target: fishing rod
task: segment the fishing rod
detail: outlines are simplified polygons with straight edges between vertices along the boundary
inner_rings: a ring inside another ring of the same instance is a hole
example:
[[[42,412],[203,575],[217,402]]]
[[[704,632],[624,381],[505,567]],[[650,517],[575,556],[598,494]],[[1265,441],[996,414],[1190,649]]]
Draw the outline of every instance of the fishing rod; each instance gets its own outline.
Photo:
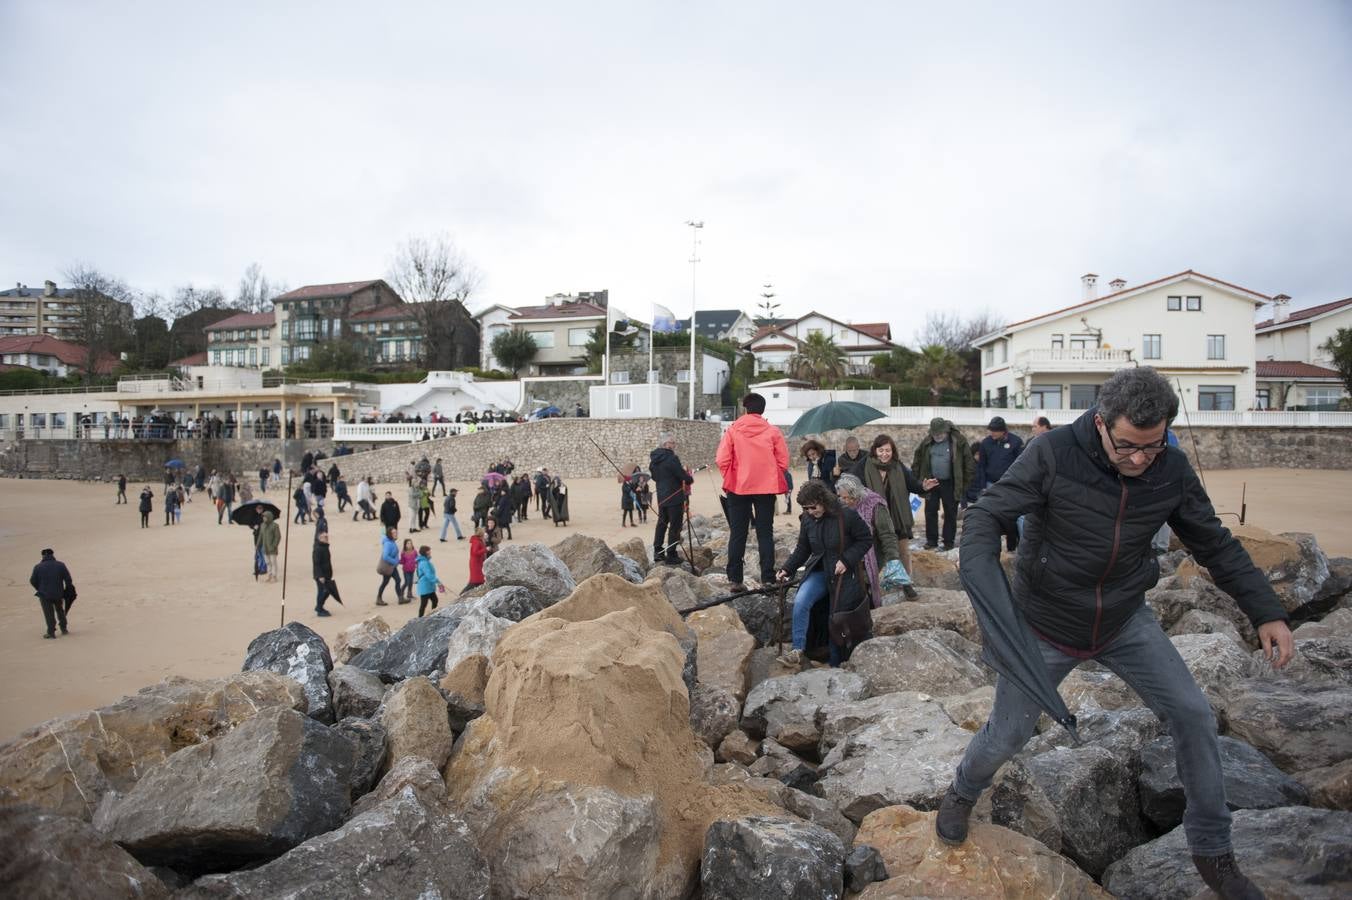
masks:
[[[1180,379],[1175,376],[1175,383],[1177,387],[1180,403],[1180,407],[1184,415],[1185,421],[1193,448],[1195,466],[1204,491],[1206,490],[1205,476],[1200,457],[1200,452],[1194,430],[1191,424],[1187,406],[1183,398],[1183,390]]]
[[[763,595],[786,590],[799,584],[800,580],[789,580],[791,581],[780,582],[754,589],[749,589],[706,601],[679,612],[680,616],[685,617],[695,612],[726,604],[742,597]]]

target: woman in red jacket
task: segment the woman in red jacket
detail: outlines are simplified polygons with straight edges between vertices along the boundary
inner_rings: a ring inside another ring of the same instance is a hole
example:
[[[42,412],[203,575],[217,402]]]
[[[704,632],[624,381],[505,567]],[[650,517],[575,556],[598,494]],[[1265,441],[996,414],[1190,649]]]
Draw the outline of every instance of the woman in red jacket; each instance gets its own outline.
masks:
[[[484,583],[483,565],[487,554],[487,550],[484,539],[484,528],[478,527],[471,538],[469,545],[469,580],[460,593],[462,593]]]

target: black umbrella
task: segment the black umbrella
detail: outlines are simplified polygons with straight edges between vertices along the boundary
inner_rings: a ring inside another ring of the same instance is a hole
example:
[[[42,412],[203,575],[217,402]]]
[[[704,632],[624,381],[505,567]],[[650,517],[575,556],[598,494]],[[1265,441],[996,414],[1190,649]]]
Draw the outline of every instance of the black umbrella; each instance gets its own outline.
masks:
[[[1076,745],[1081,743],[1077,732],[1075,716],[1070,713],[1052,680],[1041,654],[1038,640],[1014,601],[1011,589],[1001,567],[997,564],[960,570],[962,582],[974,609],[982,635],[982,658],[989,666],[1011,682],[1067,730]],[[976,528],[976,516],[970,525],[964,521],[964,529]]]
[[[237,524],[253,527],[261,524],[263,512],[271,512],[275,521],[279,520],[281,513],[279,507],[267,500],[253,500],[242,503],[231,512],[231,521]]]

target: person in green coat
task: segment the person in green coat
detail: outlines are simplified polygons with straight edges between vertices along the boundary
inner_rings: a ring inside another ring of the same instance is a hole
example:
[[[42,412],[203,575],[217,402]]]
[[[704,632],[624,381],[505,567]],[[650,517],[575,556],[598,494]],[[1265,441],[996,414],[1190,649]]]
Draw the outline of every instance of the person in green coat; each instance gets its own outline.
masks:
[[[879,434],[872,443],[867,460],[863,466],[863,481],[866,487],[884,499],[897,538],[899,559],[909,575],[912,571],[911,548],[910,544],[913,537],[914,519],[909,494],[923,492],[920,480],[900,460],[895,442],[889,435]]]
[[[267,582],[277,582],[277,555],[281,540],[281,530],[270,511],[265,511],[262,516],[262,521],[257,534],[258,547],[261,549],[267,565]]]
[[[929,435],[921,441],[915,452],[912,468],[921,480],[925,495],[926,549],[939,548],[939,511],[941,504],[943,509],[942,549],[946,551],[954,549],[956,538],[957,514],[957,499],[963,496],[974,475],[974,463],[967,441],[949,420],[937,416],[930,423]]]

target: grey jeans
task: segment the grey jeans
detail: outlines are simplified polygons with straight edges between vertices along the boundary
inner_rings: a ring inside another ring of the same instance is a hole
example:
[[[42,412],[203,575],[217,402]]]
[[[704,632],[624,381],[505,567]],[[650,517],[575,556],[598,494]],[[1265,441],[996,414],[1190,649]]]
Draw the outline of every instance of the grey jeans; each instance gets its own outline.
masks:
[[[1191,853],[1203,856],[1216,856],[1231,852],[1231,816],[1227,807],[1214,716],[1207,700],[1149,608],[1143,605],[1096,660],[1122,678],[1166,725],[1174,741],[1178,773],[1184,787],[1186,802],[1183,824]],[[1042,709],[1002,676],[998,679],[992,715],[971,741],[957,770],[953,788],[961,796],[974,802],[991,783],[999,767],[1018,752],[1032,735]],[[1082,660],[1066,655],[1045,642],[1038,642],[1054,684],[1059,684]]]

